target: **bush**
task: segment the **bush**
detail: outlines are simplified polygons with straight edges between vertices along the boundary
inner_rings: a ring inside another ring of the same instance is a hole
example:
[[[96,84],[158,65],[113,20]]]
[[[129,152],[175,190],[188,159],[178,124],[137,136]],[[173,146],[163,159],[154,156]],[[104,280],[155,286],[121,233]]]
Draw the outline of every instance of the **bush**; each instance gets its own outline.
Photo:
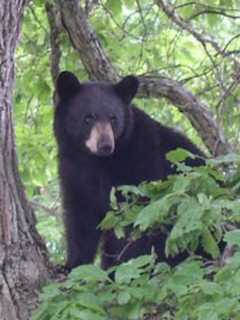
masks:
[[[116,200],[115,190],[111,193],[112,209],[101,223],[101,229],[114,229],[118,237],[124,236],[125,228],[131,226],[131,237],[136,238],[140,236],[142,232],[151,232],[151,230],[171,224],[173,227],[168,234],[165,251],[167,255],[173,255],[187,249],[190,253],[190,257],[175,268],[171,268],[165,263],[158,263],[155,258],[154,252],[149,256],[142,256],[105,271],[94,265],[87,265],[81,266],[72,271],[64,283],[50,285],[44,288],[41,298],[42,303],[33,319],[38,320],[68,319],[85,320],[156,319],[156,314],[163,319],[223,320],[232,319],[239,319],[240,307],[239,301],[240,291],[240,253],[237,249],[240,245],[240,230],[234,229],[240,218],[239,183],[239,158],[231,155],[214,160],[209,160],[206,166],[192,169],[178,162],[184,159],[188,155],[183,149],[169,153],[169,159],[176,164],[181,172],[177,175],[170,176],[167,180],[142,184],[137,187],[127,186],[119,188],[126,198],[126,202],[119,205]],[[218,244],[221,239],[225,240],[227,244],[236,248],[236,252],[225,264],[221,257]],[[198,245],[202,245],[213,259],[209,262],[193,254]],[[228,168],[223,175],[215,167],[220,165]],[[115,271],[115,282],[108,276]]]

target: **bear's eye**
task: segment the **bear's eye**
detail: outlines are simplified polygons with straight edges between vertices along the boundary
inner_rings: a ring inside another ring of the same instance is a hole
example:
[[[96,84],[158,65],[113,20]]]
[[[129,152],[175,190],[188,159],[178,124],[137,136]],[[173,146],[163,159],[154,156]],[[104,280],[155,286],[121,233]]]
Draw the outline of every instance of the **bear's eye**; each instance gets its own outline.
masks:
[[[90,124],[91,122],[95,120],[96,116],[93,114],[89,114],[84,117],[84,121],[86,124]]]
[[[117,117],[115,115],[111,115],[110,118],[111,123],[114,125],[117,123]]]

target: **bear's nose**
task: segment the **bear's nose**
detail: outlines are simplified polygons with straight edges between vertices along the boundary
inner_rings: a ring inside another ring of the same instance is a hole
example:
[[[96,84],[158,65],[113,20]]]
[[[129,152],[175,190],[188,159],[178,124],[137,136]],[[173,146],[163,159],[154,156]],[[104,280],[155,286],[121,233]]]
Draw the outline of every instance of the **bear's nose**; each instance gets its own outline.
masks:
[[[111,143],[109,142],[101,142],[103,143],[99,143],[98,146],[98,154],[101,156],[107,156],[111,155],[113,151],[113,147]]]

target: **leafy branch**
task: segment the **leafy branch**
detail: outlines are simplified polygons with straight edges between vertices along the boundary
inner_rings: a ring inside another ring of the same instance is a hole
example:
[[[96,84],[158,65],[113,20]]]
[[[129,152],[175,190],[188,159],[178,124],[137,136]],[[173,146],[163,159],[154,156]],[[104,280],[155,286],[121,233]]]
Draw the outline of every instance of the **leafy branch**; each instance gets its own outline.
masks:
[[[190,22],[187,22],[178,14],[173,6],[163,0],[155,0],[156,3],[163,12],[177,25],[183,30],[187,31],[188,32],[196,39],[200,42],[205,49],[206,49],[206,44],[210,44],[215,50],[218,54],[224,57],[227,55],[224,50],[218,43],[214,38],[214,37],[207,34],[202,30],[196,30],[196,28],[194,28]],[[238,62],[234,57],[233,59],[234,62],[239,64],[239,60]]]

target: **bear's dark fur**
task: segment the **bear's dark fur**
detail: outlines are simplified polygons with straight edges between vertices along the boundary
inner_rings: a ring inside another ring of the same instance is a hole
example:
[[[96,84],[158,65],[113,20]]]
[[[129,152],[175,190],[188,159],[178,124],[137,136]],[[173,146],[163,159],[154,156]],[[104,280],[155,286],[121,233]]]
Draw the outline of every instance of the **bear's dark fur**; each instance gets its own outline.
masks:
[[[164,179],[175,171],[171,165],[166,159],[166,153],[179,147],[185,149],[201,157],[194,159],[187,159],[187,165],[196,166],[203,164],[203,153],[183,135],[170,128],[162,125],[149,117],[146,113],[130,104],[138,89],[138,80],[133,76],[128,76],[115,85],[101,82],[80,83],[76,77],[70,72],[62,72],[58,78],[56,92],[58,102],[55,109],[54,128],[59,154],[59,173],[62,191],[67,241],[67,267],[72,268],[82,264],[91,263],[94,259],[101,234],[97,226],[104,217],[109,208],[109,199],[110,191],[113,186],[128,185],[136,185],[143,181]],[[127,249],[121,257],[121,262],[138,255],[150,253],[153,245],[160,260],[166,260],[172,264],[178,263],[184,256],[166,259],[164,255],[165,235],[158,234],[150,237],[146,235]],[[122,241],[117,240],[112,232],[108,232],[104,235],[103,260],[103,267],[106,268],[116,263],[116,258],[126,243]]]

